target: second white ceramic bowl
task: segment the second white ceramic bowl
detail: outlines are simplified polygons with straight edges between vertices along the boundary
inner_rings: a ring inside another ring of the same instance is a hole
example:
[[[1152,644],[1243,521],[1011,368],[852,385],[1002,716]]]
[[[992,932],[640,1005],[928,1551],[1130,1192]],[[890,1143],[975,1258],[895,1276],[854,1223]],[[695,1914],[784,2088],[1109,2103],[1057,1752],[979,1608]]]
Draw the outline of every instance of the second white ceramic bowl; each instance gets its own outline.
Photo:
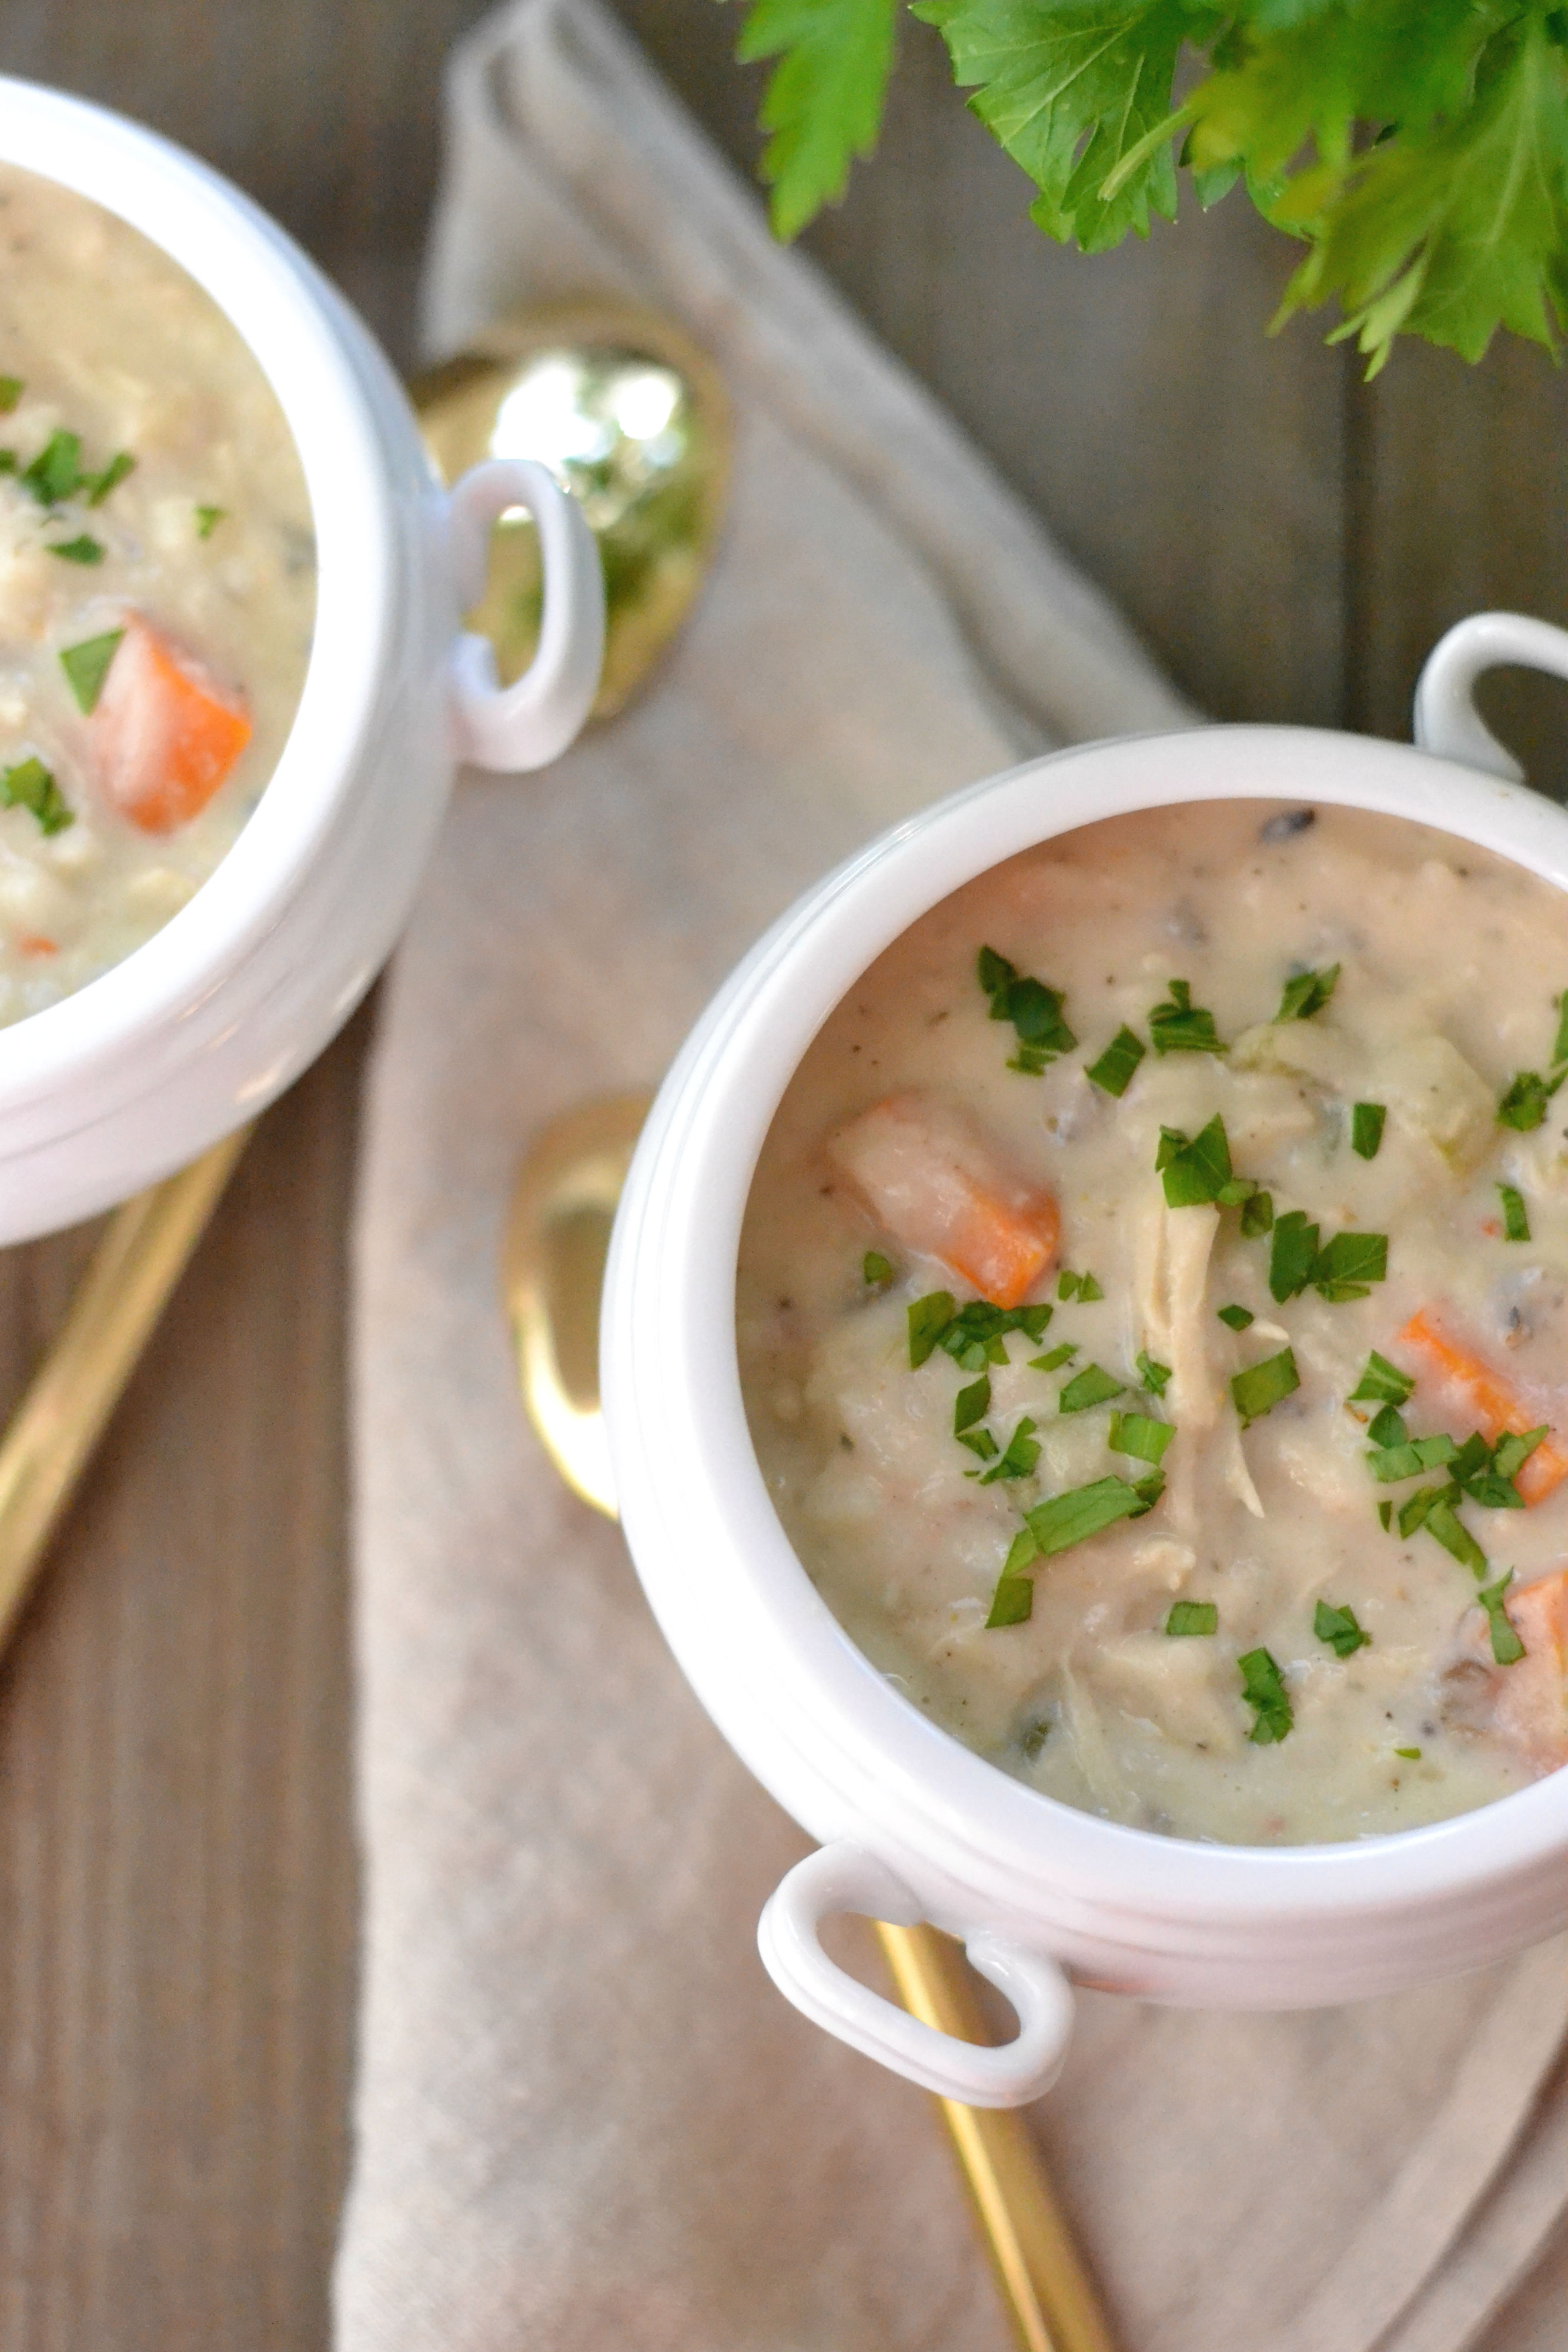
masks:
[[[968,879],[1030,845],[1115,814],[1230,797],[1348,805],[1418,820],[1499,853],[1568,893],[1568,814],[1522,787],[1469,699],[1476,672],[1494,662],[1524,662],[1568,675],[1568,635],[1512,615],[1483,615],[1451,634],[1427,664],[1416,709],[1423,751],[1334,733],[1248,726],[1102,743],[1037,761],[948,800],[887,835],[831,877],[779,923],[735,973],[690,1037],[656,1100],[632,1166],[613,1238],[601,1340],[605,1413],[623,1527],[652,1606],[697,1695],[743,1759],[823,1848],[790,1873],[763,1914],[762,1956],[779,1985],[808,2016],[938,2094],[977,2105],[1012,2105],[1047,2088],[1060,2062],[1071,2020],[1070,1979],[1166,2002],[1266,2009],[1343,2001],[1486,1963],[1568,1923],[1568,1770],[1475,1812],[1398,1835],[1286,1851],[1222,1847],[1156,1836],[1065,1807],[984,1762],[917,1711],[853,1646],[817,1593],[774,1513],[750,1443],[737,1371],[734,1285],[742,1218],[756,1161],[781,1095],[814,1034],[861,973],[912,922]],[[983,2051],[924,2025],[840,1969],[818,1937],[825,1916],[847,1909],[908,1925],[923,1917],[958,1937],[1018,2012],[1016,2039]]]
[[[166,251],[225,310],[266,373],[295,437],[311,502],[318,552],[317,630],[298,710],[278,766],[236,845],[184,909],[120,964],[58,1004],[0,1031],[0,1244],[69,1223],[171,1171],[263,1108],[319,1052],[369,986],[406,917],[459,760],[510,770],[539,766],[564,749],[585,717],[597,684],[604,629],[597,551],[576,506],[540,467],[514,463],[476,467],[448,498],[434,478],[404,395],[380,350],[335,289],[275,224],[209,168],[140,126],[62,93],[0,79],[0,159],[55,181],[117,214]],[[488,525],[506,506],[527,505],[539,523],[547,583],[543,634],[534,667],[508,691],[497,692],[487,646],[461,634],[459,614],[477,597]]]

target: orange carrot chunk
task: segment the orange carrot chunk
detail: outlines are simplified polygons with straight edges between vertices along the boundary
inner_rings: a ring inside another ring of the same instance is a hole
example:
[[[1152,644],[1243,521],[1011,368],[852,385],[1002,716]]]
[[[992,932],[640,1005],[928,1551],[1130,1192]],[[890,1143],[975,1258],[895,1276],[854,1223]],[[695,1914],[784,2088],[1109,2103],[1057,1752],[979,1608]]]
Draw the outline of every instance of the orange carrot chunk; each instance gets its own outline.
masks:
[[[194,659],[134,614],[128,619],[88,726],[99,786],[112,803],[140,829],[157,834],[172,832],[194,818],[218,791],[249,740],[253,730],[242,703],[219,685]]]
[[[1500,1732],[1539,1769],[1552,1769],[1568,1763],[1568,1570],[1561,1570],[1509,1591],[1505,1603],[1508,1615],[1525,1647],[1525,1656],[1501,1670],[1498,1682],[1496,1717]]]
[[[1020,1305],[1056,1258],[1061,1220],[1055,1198],[1004,1166],[979,1130],[953,1107],[920,1094],[905,1094],[879,1103],[833,1137],[829,1155],[858,1189],[887,1233],[910,1250],[936,1258],[993,1305],[1006,1309]]]
[[[1474,1350],[1458,1343],[1437,1328],[1424,1310],[1417,1311],[1398,1334],[1398,1341],[1422,1356],[1427,1369],[1471,1418],[1490,1444],[1508,1432],[1522,1434],[1540,1425],[1543,1417],[1504,1375]],[[1526,1504],[1541,1501],[1568,1475],[1568,1456],[1548,1434],[1530,1454],[1514,1481]]]

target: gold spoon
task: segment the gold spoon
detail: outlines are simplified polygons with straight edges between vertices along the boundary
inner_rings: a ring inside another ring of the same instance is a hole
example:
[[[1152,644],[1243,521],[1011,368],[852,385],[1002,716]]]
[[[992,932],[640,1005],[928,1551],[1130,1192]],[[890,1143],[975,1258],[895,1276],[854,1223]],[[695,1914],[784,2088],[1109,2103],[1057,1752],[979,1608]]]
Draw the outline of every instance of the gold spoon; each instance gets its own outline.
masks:
[[[538,1435],[562,1477],[583,1500],[612,1519],[616,1515],[613,1478],[599,1407],[598,1325],[604,1266],[614,1211],[650,1098],[644,1092],[591,1098],[550,1120],[533,1141],[519,1168],[510,1204],[502,1277],[524,1405]],[[1115,2352],[1109,2327],[1048,2180],[1038,2144],[1017,2111],[975,2109],[944,2098],[938,2100],[1019,2343],[1029,2352]],[[981,2044],[990,2040],[959,1945],[928,1927],[874,1925],[900,1997],[912,2014],[938,2030]]]

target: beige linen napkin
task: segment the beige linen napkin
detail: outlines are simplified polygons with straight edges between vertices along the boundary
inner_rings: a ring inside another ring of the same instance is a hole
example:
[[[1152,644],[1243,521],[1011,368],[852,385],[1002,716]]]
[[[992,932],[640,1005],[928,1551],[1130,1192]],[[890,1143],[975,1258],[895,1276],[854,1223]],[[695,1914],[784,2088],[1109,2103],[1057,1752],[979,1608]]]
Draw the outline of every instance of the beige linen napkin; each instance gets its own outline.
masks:
[[[540,1121],[588,1092],[655,1077],[724,971],[791,897],[873,829],[1034,745],[1186,717],[1134,642],[944,419],[800,261],[768,244],[754,205],[671,103],[620,29],[587,0],[528,0],[483,25],[454,63],[448,173],[434,237],[428,313],[434,352],[509,304],[591,290],[629,290],[675,313],[722,361],[739,411],[734,514],[716,576],[673,663],[643,703],[538,779],[465,779],[387,992],[367,1112],[354,1333],[360,1785],[366,1901],[355,2167],[335,2290],[340,2352],[1001,2352],[1007,2336],[928,2102],[800,2020],[764,1979],[754,1946],[758,1909],[804,1843],[706,1725],[651,1624],[617,1535],[563,1492],[519,1419],[496,1289],[501,1228],[514,1162]],[[1568,1949],[1557,1944],[1483,1976],[1343,2011],[1273,2019],[1164,2011],[1088,1995],[1065,2080],[1036,2116],[1131,2352],[1463,2352],[1551,2236],[1568,2192]],[[1543,2270],[1490,2352],[1560,2352],[1567,2280]]]

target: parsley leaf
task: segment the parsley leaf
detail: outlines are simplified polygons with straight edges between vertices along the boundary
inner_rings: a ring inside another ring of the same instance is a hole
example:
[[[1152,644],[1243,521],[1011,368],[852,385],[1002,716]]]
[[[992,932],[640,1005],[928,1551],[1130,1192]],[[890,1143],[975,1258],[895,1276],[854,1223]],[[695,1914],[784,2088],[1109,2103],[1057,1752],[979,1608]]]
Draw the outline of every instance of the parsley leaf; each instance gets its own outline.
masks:
[[[80,478],[80,444],[78,436],[66,431],[55,431],[41,452],[21,474],[18,479],[42,505],[51,506],[62,503],[77,489]]]
[[[1370,1645],[1373,1637],[1358,1625],[1353,1608],[1333,1606],[1320,1599],[1316,1603],[1313,1628],[1316,1638],[1332,1647],[1341,1659],[1348,1658],[1364,1645]]]
[[[876,143],[894,51],[894,0],[752,0],[737,45],[739,61],[779,58],[767,86],[760,111],[761,127],[770,135],[759,168],[772,193],[770,211],[775,233],[782,238],[794,237],[823,205],[842,198],[852,160],[871,154]]]
[[[991,948],[981,947],[976,969],[980,986],[990,999],[990,1019],[1012,1023],[1019,1042],[1018,1052],[1007,1066],[1029,1075],[1040,1075],[1059,1055],[1072,1050],[1079,1041],[1062,1017],[1063,993],[1034,978],[1019,974],[1013,965]]]
[[[1135,1368],[1144,1389],[1156,1397],[1162,1397],[1172,1376],[1172,1368],[1156,1361],[1145,1350],[1140,1352],[1135,1360]]]
[[[1319,1228],[1301,1211],[1291,1211],[1277,1218],[1273,1225],[1269,1277],[1270,1295],[1281,1305],[1308,1287],[1319,1254]]]
[[[1500,1098],[1496,1115],[1497,1123],[1522,1132],[1531,1132],[1544,1124],[1549,1102],[1568,1075],[1568,1068],[1558,1068],[1545,1077],[1534,1071],[1517,1072]]]
[[[1182,1131],[1162,1126],[1155,1159],[1155,1170],[1162,1174],[1166,1204],[1174,1208],[1217,1202],[1232,1178],[1229,1148],[1222,1118],[1218,1115],[1194,1138],[1188,1139]]]
[[[1229,1050],[1218,1038],[1211,1011],[1192,1005],[1188,982],[1174,978],[1168,984],[1168,1000],[1152,1009],[1148,1017],[1151,1040],[1157,1056],[1178,1051],[1202,1052],[1220,1055]]]
[[[1027,1528],[1041,1557],[1049,1558],[1095,1535],[1123,1517],[1140,1516],[1151,1507],[1152,1498],[1137,1486],[1114,1475],[1061,1494],[1032,1507],[1025,1516]]]
[[[989,1375],[982,1375],[977,1381],[961,1389],[956,1398],[953,1428],[955,1435],[960,1434],[983,1418],[989,1410],[991,1400]]]
[[[1352,1108],[1352,1149],[1359,1156],[1369,1160],[1375,1158],[1380,1148],[1386,1115],[1385,1105],[1360,1101]]]
[[[1179,1600],[1172,1603],[1164,1629],[1166,1635],[1172,1637],[1208,1636],[1217,1633],[1218,1622],[1218,1605],[1211,1601]]]
[[[894,1268],[886,1256],[877,1251],[867,1251],[862,1257],[862,1280],[867,1286],[884,1286],[894,1279]],[[73,655],[86,654],[92,646],[108,645],[110,653],[103,657],[105,669],[121,633],[116,633],[112,638],[89,641],[84,646],[70,650]],[[93,700],[82,701],[79,690],[77,696],[84,710],[90,710]],[[70,656],[61,655],[62,665],[67,663]],[[72,685],[76,691],[76,678],[72,675]],[[96,701],[96,686],[92,697]]]
[[[907,1310],[908,1348],[910,1366],[916,1369],[931,1356],[941,1334],[953,1318],[955,1303],[952,1294],[939,1290],[910,1304]]]
[[[1276,1024],[1312,1018],[1328,1003],[1342,969],[1337,964],[1321,971],[1309,971],[1294,976],[1285,985],[1280,1008],[1273,1019]]]
[[[1070,1361],[1078,1351],[1077,1343],[1062,1342],[1046,1353],[1037,1358],[1029,1360],[1030,1368],[1046,1371],[1052,1370]]]
[[[1251,1311],[1239,1304],[1230,1304],[1217,1310],[1218,1318],[1231,1329],[1239,1333],[1248,1328],[1255,1319]]]
[[[1124,1392],[1125,1384],[1096,1364],[1090,1363],[1063,1386],[1059,1398],[1059,1412],[1065,1414],[1089,1409]]]
[[[11,375],[0,375],[0,414],[10,414],[16,407],[25,388],[23,380]]]
[[[59,791],[52,773],[35,755],[0,772],[0,805],[26,807],[33,814],[44,836],[51,836],[75,823],[74,814]]]
[[[1119,1099],[1123,1096],[1147,1051],[1143,1041],[1124,1024],[1094,1063],[1086,1066],[1085,1075],[1089,1081],[1106,1093]]]
[[[121,627],[61,650],[58,659],[78,706],[83,715],[89,715],[96,707],[107,673],[125,633]],[[873,1279],[869,1270],[874,1253],[866,1254],[866,1281]],[[891,1278],[892,1269],[889,1265],[884,1278]],[[876,1261],[885,1267],[886,1260]]]
[[[85,532],[63,542],[47,543],[47,551],[68,562],[83,565],[94,565],[104,561],[105,550],[100,543]]]
[[[1257,1745],[1281,1743],[1293,1728],[1293,1713],[1279,1665],[1267,1648],[1259,1647],[1239,1656],[1237,1662],[1242,1679],[1242,1695],[1247,1705],[1254,1710],[1255,1721],[1247,1737]]]
[[[1351,1393],[1349,1402],[1367,1401],[1384,1402],[1398,1406],[1406,1402],[1413,1393],[1416,1383],[1413,1378],[1405,1374],[1374,1349],[1370,1354],[1357,1387]]]
[[[998,1579],[985,1625],[987,1630],[1009,1627],[1029,1621],[1032,1613],[1033,1580],[1026,1575],[1010,1574],[1005,1568]]]
[[[136,460],[128,451],[117,452],[98,475],[84,478],[81,486],[87,493],[87,501],[89,507],[100,506],[118,485],[135,469]]]
[[[1386,1276],[1387,1235],[1347,1230],[1337,1234],[1320,1251],[1312,1268],[1311,1280],[1322,1297],[1331,1302],[1343,1302],[1368,1296],[1370,1284],[1383,1281]]]
[[[1245,1427],[1269,1412],[1276,1404],[1300,1388],[1300,1377],[1291,1348],[1288,1347],[1272,1357],[1264,1360],[1232,1377],[1229,1384],[1233,1401]]]
[[[1504,1238],[1511,1242],[1528,1242],[1531,1237],[1527,1210],[1522,1195],[1516,1187],[1500,1182],[1497,1187],[1503,1213]]]
[[[1107,1443],[1110,1449],[1146,1462],[1158,1468],[1175,1433],[1173,1425],[1134,1412],[1116,1412],[1112,1415]]]
[[[1487,1612],[1491,1650],[1495,1663],[1501,1664],[1515,1664],[1526,1654],[1526,1648],[1506,1610],[1503,1598],[1512,1580],[1511,1569],[1500,1580],[1481,1590],[1477,1596],[1479,1604]]]
[[[210,538],[218,522],[226,519],[227,511],[220,506],[208,504],[198,504],[194,509],[198,539],[204,541]]]
[[[1036,1423],[1027,1415],[1020,1418],[1008,1445],[991,1466],[979,1475],[979,1484],[988,1485],[1001,1480],[1018,1480],[1031,1474],[1038,1461],[1041,1446],[1033,1434]]]

